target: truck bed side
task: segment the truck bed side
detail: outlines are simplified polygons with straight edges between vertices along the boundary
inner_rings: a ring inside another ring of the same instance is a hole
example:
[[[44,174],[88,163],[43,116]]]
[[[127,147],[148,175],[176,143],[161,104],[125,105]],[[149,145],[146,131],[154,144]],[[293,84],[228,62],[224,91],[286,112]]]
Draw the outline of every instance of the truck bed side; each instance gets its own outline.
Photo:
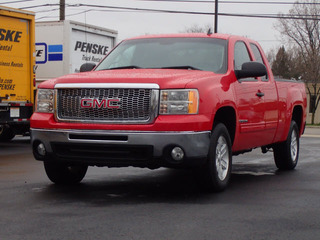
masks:
[[[302,134],[305,126],[306,116],[306,105],[307,107],[305,84],[301,82],[293,80],[275,79],[279,97],[279,120],[277,132],[275,136],[274,142],[280,142],[285,140],[289,131],[290,123],[292,119],[296,121],[299,127],[300,135]]]

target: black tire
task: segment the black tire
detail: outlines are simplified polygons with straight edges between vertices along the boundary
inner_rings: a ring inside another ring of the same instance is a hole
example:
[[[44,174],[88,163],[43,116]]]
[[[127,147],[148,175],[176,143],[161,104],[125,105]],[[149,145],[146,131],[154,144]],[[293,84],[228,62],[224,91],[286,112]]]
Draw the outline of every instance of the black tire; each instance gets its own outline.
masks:
[[[60,185],[67,184],[75,184],[79,183],[83,179],[86,174],[88,167],[89,166],[83,165],[69,165],[61,163],[51,162],[46,162],[45,160],[44,164],[45,170],[48,177],[53,183],[60,184]]]
[[[231,140],[227,129],[224,124],[220,123],[214,127],[211,137],[209,152],[207,162],[204,167],[201,171],[202,177],[201,181],[206,190],[210,192],[220,192],[225,190],[229,183],[230,177],[231,177],[232,161]]]
[[[275,163],[278,169],[283,170],[291,170],[295,168],[298,162],[299,154],[299,130],[297,125],[295,121],[293,121],[292,120],[287,138],[288,139],[284,142],[278,143],[273,146],[274,158]]]
[[[11,129],[13,128],[2,126],[0,126],[0,142],[6,142],[12,140],[15,136],[15,132]]]

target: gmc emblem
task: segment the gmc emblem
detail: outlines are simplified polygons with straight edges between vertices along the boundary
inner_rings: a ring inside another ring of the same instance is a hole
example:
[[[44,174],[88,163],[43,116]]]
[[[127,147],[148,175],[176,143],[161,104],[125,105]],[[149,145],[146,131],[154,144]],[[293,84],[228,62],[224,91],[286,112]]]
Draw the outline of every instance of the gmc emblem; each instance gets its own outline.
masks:
[[[100,100],[96,98],[83,98],[82,100],[81,98],[80,104],[81,108],[107,108],[118,109],[121,107],[120,102],[121,104],[121,99],[117,98],[109,98]]]

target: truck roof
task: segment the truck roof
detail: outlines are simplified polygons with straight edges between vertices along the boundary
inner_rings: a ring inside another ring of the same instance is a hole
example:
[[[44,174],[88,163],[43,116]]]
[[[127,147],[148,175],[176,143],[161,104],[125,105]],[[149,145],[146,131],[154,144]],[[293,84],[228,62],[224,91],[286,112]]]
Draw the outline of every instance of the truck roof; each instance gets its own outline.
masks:
[[[116,30],[111,29],[94,25],[92,25],[71,20],[61,20],[59,21],[44,21],[36,22],[36,26],[42,26],[61,25],[70,24],[74,26],[78,26],[92,29],[109,32],[109,33],[118,35],[118,31]]]
[[[230,38],[234,38],[238,40],[246,40],[250,42],[260,46],[260,44],[256,41],[252,39],[243,36],[239,36],[230,34],[212,33],[214,34],[200,33],[176,33],[172,34],[161,34],[145,35],[124,39],[124,41],[128,40],[143,39],[162,38],[213,38],[218,39],[229,40]]]
[[[35,13],[31,11],[24,10],[13,8],[8,7],[4,6],[1,6],[0,4],[0,11],[2,10],[11,12],[18,13],[27,14],[35,16]]]
[[[159,34],[145,35],[133,37],[126,39],[124,39],[124,41],[128,40],[141,39],[163,38],[211,38],[228,40],[231,38],[235,38],[241,40],[246,40],[248,41],[256,44],[258,45],[260,44],[256,41],[252,39],[243,36],[239,36],[230,34],[212,33],[214,34],[200,33],[176,33],[172,34]]]
[[[155,38],[184,38],[188,37],[193,38],[214,38],[227,39],[232,35],[216,33],[212,34],[200,33],[175,33],[173,34],[157,34],[145,35],[129,38],[126,40],[131,39],[136,39]]]

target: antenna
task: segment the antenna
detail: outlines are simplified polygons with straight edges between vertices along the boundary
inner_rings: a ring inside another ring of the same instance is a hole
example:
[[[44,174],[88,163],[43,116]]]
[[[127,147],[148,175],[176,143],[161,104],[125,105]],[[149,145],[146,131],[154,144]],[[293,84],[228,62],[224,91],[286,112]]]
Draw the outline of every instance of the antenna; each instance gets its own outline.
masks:
[[[209,28],[207,34],[208,36],[213,34],[212,30],[213,29]]]

